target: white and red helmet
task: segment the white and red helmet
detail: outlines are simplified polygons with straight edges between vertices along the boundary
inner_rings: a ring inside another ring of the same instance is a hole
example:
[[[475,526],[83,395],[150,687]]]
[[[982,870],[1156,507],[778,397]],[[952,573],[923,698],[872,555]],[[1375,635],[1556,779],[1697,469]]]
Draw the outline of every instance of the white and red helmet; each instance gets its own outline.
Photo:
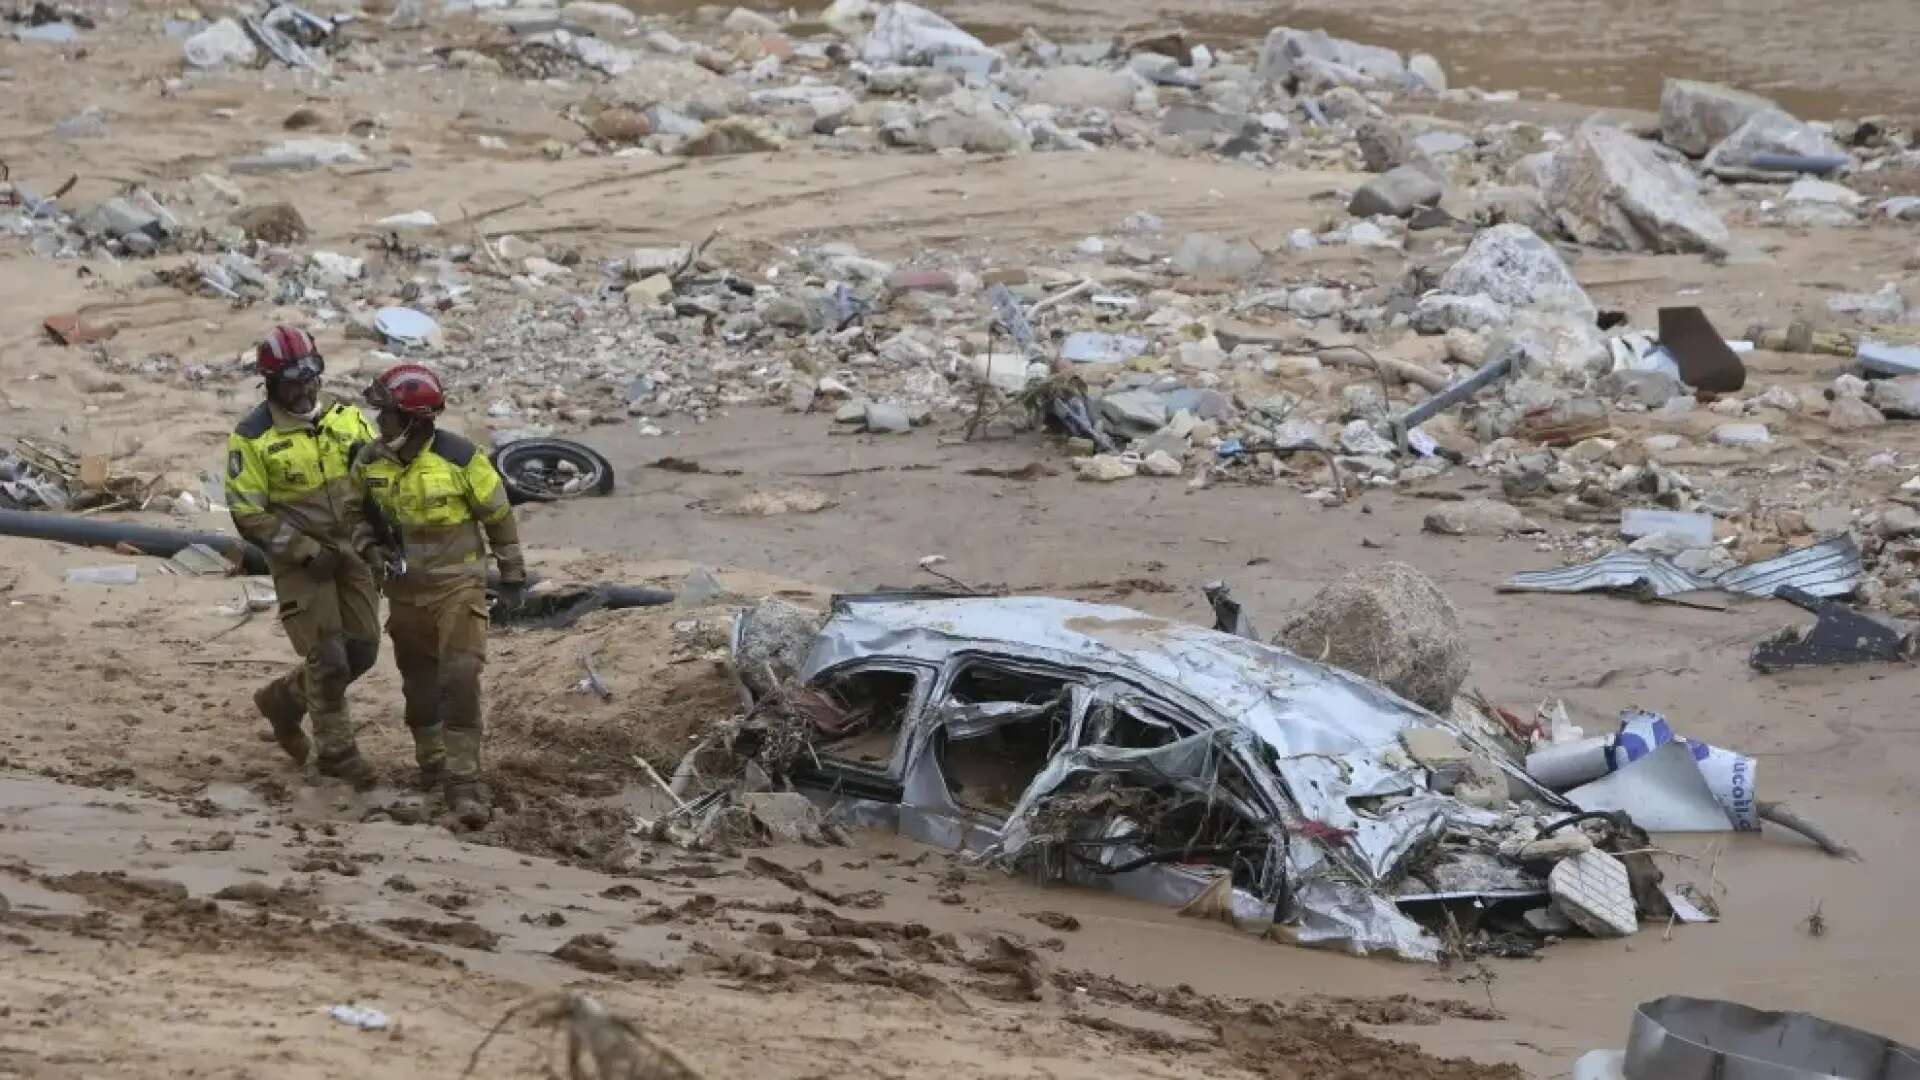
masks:
[[[315,378],[324,370],[323,361],[312,338],[305,330],[292,326],[283,324],[275,327],[257,349],[255,367],[260,374],[269,378]]]
[[[437,375],[422,364],[404,363],[388,369],[368,387],[365,397],[369,403],[382,410],[391,409],[408,416],[430,418],[437,416],[444,410],[446,402],[445,389]]]

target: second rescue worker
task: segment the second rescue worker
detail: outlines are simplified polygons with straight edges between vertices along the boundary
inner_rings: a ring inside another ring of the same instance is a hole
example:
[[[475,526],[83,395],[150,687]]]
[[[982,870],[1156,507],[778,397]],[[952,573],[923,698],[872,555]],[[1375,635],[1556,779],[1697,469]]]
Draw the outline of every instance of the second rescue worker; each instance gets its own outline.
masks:
[[[499,567],[501,604],[516,608],[524,596],[526,571],[512,511],[502,481],[486,455],[465,438],[436,430],[435,420],[445,407],[445,392],[437,376],[419,364],[401,364],[381,375],[367,390],[367,401],[378,410],[379,440],[361,451],[352,471],[359,495],[372,505],[358,506],[355,545],[372,566],[388,568],[383,590],[391,603],[387,628],[402,678],[406,721],[413,735],[423,786],[444,783],[448,809],[469,828],[481,827],[492,818],[489,803],[480,787],[482,723],[481,679],[489,620],[485,586],[488,552]]]

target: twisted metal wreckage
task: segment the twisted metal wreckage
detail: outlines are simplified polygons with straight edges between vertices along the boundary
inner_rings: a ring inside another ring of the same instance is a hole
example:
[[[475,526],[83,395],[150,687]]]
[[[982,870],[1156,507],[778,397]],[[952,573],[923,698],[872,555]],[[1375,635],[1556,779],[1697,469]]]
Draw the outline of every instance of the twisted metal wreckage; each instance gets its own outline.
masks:
[[[730,647],[749,707],[729,750],[812,797],[840,824],[885,828],[1013,870],[1178,906],[1302,944],[1431,961],[1468,948],[1461,924],[1476,932],[1476,949],[1529,951],[1552,933],[1632,933],[1633,916],[1661,921],[1711,921],[1712,898],[1663,884],[1644,831],[1759,830],[1762,820],[1803,833],[1836,857],[1852,853],[1783,806],[1755,800],[1753,759],[1682,738],[1659,716],[1629,708],[1613,737],[1547,744],[1552,753],[1527,755],[1529,734],[1463,695],[1443,718],[1369,680],[1259,641],[1224,586],[1209,587],[1219,628],[1187,624],[1117,607],[1046,597],[947,597],[900,592],[837,597],[824,624],[789,605],[749,609],[735,620]],[[1566,861],[1593,856],[1620,877],[1611,895],[1587,896]],[[1627,908],[1611,930],[1587,917],[1593,901]],[[698,774],[705,743],[683,762],[681,779]]]
[[[1275,929],[1299,943],[1436,960],[1441,943],[1401,906],[1450,898],[1546,898],[1544,881],[1515,867],[1465,889],[1438,888],[1409,871],[1447,846],[1485,850],[1515,825],[1515,814],[1484,809],[1434,789],[1437,774],[1413,760],[1404,742],[1418,728],[1447,733],[1563,818],[1568,804],[1529,779],[1508,750],[1495,748],[1496,723],[1463,705],[1456,718],[1440,718],[1361,678],[1245,637],[1111,607],[1044,597],[940,599],[896,594],[840,598],[788,682],[822,691],[837,715],[810,723],[811,746],[789,776],[851,824],[888,827],[929,844],[971,851],[1001,865],[1174,905],[1206,900],[1244,929]],[[749,611],[734,626],[736,660],[755,616]]]

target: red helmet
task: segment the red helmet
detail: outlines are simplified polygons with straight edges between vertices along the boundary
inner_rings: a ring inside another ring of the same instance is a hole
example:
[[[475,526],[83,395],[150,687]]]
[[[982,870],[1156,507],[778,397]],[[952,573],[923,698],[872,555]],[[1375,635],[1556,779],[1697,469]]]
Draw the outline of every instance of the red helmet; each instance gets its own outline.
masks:
[[[323,361],[311,336],[305,331],[293,326],[283,324],[275,327],[265,340],[257,347],[255,369],[261,374],[270,378],[288,376],[299,378],[317,377],[323,369]]]
[[[445,390],[439,378],[428,368],[419,364],[407,363],[395,366],[381,375],[369,386],[365,396],[369,403],[380,409],[391,408],[408,416],[435,417],[445,408]]]

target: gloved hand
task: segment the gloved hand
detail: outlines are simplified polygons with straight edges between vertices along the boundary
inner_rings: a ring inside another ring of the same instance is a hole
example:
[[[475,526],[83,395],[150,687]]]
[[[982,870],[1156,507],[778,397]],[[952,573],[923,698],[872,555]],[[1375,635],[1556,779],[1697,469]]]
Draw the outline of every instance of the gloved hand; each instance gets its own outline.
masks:
[[[525,581],[500,581],[496,591],[496,608],[505,614],[516,612],[526,603],[527,585]]]
[[[378,579],[384,582],[403,576],[405,572],[405,564],[403,559],[377,544],[371,544],[361,549],[358,554]]]
[[[335,576],[342,562],[342,556],[337,549],[321,545],[305,560],[304,567],[309,574],[318,579],[330,579]]]

